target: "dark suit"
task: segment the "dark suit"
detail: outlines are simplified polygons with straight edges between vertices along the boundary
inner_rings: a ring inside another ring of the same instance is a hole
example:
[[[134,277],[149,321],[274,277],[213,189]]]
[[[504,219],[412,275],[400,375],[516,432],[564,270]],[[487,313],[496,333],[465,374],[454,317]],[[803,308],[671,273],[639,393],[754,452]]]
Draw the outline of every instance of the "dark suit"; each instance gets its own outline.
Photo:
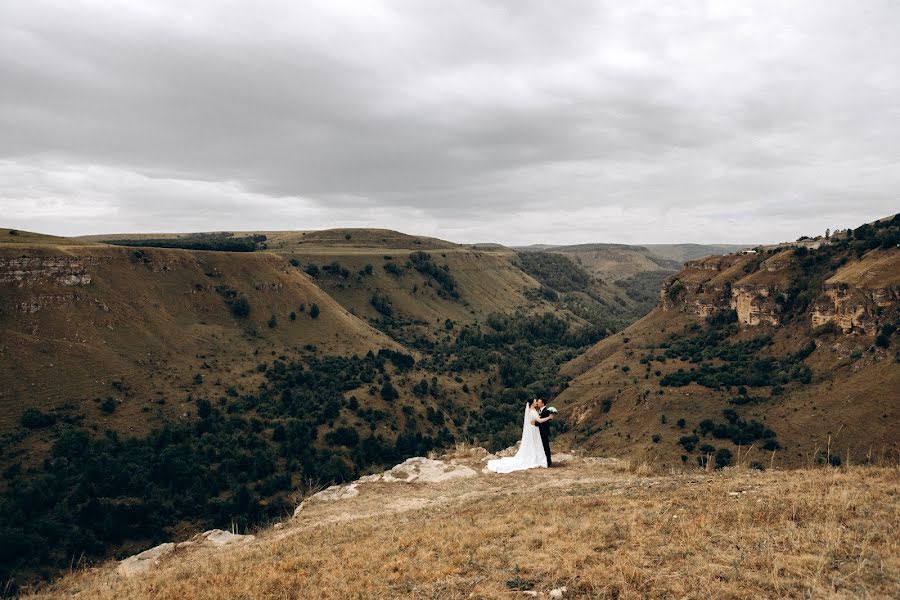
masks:
[[[550,422],[549,420],[542,423],[538,423],[537,425],[539,429],[541,438],[547,461],[548,467],[552,466],[551,451],[549,443],[549,430]],[[540,418],[545,418],[551,415],[545,406],[539,413]]]

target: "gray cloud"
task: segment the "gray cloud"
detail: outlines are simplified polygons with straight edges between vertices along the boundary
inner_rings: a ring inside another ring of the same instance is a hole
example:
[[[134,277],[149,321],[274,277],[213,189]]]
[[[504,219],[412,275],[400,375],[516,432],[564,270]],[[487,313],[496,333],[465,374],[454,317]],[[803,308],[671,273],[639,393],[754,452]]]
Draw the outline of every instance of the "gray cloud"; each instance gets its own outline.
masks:
[[[463,241],[552,242],[777,241],[824,229],[852,225],[896,211],[900,168],[900,66],[900,6],[893,2],[585,2],[288,2],[78,2],[11,0],[0,6],[0,215],[4,225],[64,234],[110,231],[382,226]]]

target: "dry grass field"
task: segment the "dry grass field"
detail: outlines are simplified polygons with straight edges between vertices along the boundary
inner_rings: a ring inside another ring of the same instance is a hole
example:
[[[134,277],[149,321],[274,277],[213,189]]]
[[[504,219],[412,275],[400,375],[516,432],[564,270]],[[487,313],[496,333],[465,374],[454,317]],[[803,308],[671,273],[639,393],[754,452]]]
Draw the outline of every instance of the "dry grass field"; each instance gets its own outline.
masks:
[[[502,475],[488,474],[439,484],[364,483],[355,499],[313,503],[282,527],[262,530],[254,543],[235,549],[176,554],[149,573],[126,580],[115,573],[114,564],[73,571],[56,584],[28,598],[144,599],[425,598],[484,598],[545,597],[564,585],[566,598],[886,598],[900,596],[900,471],[895,467],[864,467],[758,471],[734,468],[718,472],[653,473],[645,464],[635,469],[620,461],[574,457],[557,468]]]

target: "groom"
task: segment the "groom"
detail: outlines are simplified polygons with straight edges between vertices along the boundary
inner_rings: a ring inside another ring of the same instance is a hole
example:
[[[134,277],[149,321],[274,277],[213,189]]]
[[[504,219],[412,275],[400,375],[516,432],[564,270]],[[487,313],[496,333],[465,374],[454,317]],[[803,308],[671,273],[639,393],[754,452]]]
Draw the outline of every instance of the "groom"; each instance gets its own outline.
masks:
[[[554,418],[553,414],[546,410],[545,402],[541,399],[536,399],[534,405],[539,413],[539,417],[546,420],[537,423],[539,430],[543,446],[547,460],[547,464],[548,468],[552,466],[551,451],[549,441],[549,422]]]

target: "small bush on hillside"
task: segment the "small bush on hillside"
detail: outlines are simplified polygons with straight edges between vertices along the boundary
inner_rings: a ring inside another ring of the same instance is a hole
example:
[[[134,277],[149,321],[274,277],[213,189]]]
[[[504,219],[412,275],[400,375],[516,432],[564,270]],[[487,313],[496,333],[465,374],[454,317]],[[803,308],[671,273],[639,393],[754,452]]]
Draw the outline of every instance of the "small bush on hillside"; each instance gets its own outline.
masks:
[[[308,275],[314,278],[318,278],[320,274],[320,270],[318,266],[314,264],[309,264],[304,270]]]
[[[346,268],[340,265],[337,261],[333,261],[333,262],[329,264],[322,267],[322,271],[331,276],[337,276],[346,279],[350,277],[350,271]]]
[[[811,335],[814,337],[819,337],[827,335],[834,335],[840,332],[839,328],[835,321],[830,321],[811,330]]]
[[[679,444],[688,452],[692,452],[696,446],[699,441],[699,437],[696,434],[688,436],[683,436],[679,438]]]
[[[730,450],[726,448],[720,448],[715,455],[715,465],[717,469],[720,469],[731,464],[732,454]]]
[[[315,319],[319,316],[320,312],[319,306],[315,303],[314,302],[311,306],[309,315],[310,314],[311,318]]]
[[[380,391],[380,394],[383,399],[387,401],[391,401],[398,398],[399,394],[394,386],[387,380],[383,385]]]
[[[330,444],[339,445],[350,447],[356,446],[359,442],[359,435],[356,430],[348,427],[340,427],[324,435],[326,439]]]
[[[47,427],[53,425],[56,420],[54,416],[43,412],[34,408],[29,408],[24,411],[20,419],[21,424],[25,427],[31,429],[37,429]]]
[[[391,317],[393,314],[392,301],[390,297],[386,294],[374,292],[370,299],[370,303],[378,312],[387,317]]]
[[[242,295],[229,302],[230,309],[233,315],[240,318],[247,317],[250,313],[251,308],[250,307],[249,301],[246,296]]]
[[[296,312],[292,311],[289,313],[289,317],[291,321],[297,320],[296,319],[297,317]]]
[[[117,406],[117,402],[112,398],[108,396],[100,405],[100,410],[105,414],[111,414],[116,410]]]
[[[400,277],[403,275],[403,271],[401,267],[395,263],[391,262],[388,262],[383,265],[384,270],[388,273],[396,277]]]

